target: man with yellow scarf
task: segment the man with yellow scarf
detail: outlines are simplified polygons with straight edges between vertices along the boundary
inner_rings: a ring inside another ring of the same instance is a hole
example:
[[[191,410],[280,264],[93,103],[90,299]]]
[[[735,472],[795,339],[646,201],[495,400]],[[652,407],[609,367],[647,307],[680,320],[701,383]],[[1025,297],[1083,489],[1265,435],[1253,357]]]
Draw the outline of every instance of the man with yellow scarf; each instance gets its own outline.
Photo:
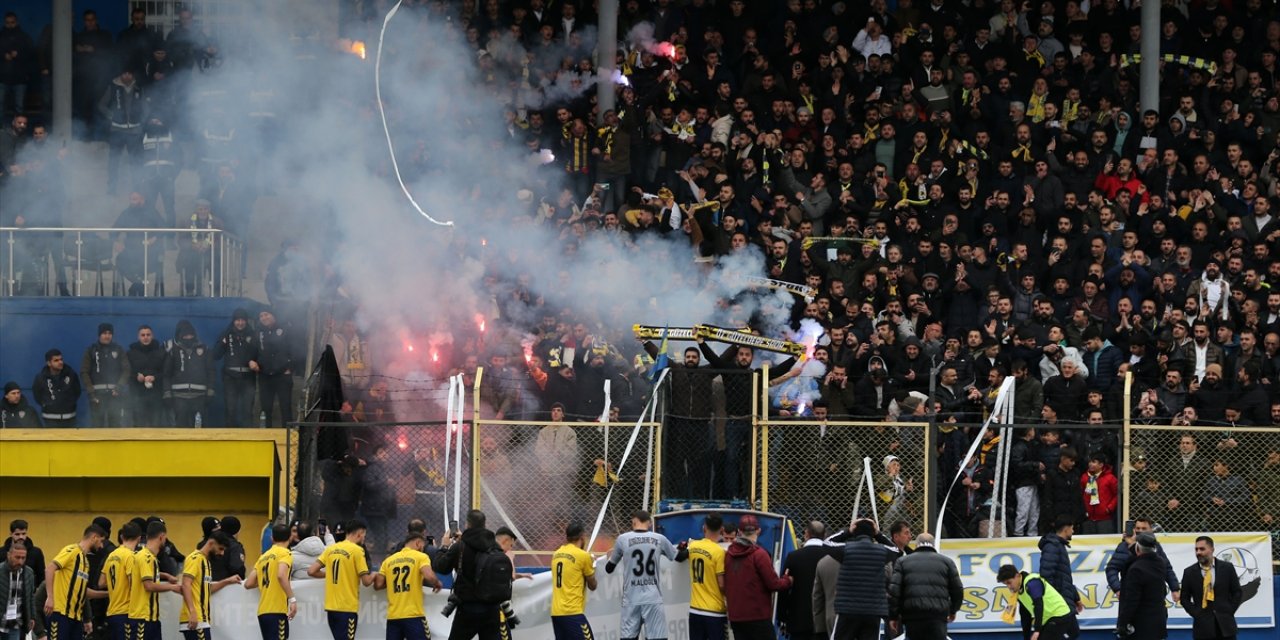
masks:
[[[1202,640],[1235,638],[1237,632],[1235,613],[1242,602],[1242,590],[1235,567],[1229,562],[1215,557],[1215,548],[1213,538],[1201,535],[1195,541],[1195,555],[1198,562],[1184,569],[1180,604],[1193,619],[1193,639]]]

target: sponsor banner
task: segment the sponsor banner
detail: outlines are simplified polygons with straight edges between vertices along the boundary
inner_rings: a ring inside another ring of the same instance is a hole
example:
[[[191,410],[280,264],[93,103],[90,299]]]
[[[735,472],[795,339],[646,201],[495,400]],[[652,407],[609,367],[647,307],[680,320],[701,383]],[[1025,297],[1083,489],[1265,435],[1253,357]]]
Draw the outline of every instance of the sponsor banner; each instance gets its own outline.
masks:
[[[1002,622],[1001,615],[1010,603],[1010,592],[995,580],[1000,565],[1012,564],[1025,571],[1038,571],[1040,554],[1037,537],[996,539],[946,539],[940,551],[955,561],[965,588],[965,603],[949,629],[953,632],[985,632],[1020,629],[1016,620],[1013,625]],[[1271,540],[1267,533],[1212,533],[1217,557],[1234,565],[1240,579],[1244,599],[1235,616],[1240,627],[1268,628],[1275,626]],[[1118,610],[1118,598],[1108,587],[1106,567],[1121,540],[1119,535],[1076,535],[1071,542],[1072,578],[1085,608],[1080,617],[1081,628],[1114,630]],[[1184,568],[1196,563],[1194,552],[1195,534],[1164,534],[1157,537],[1180,581]],[[1192,620],[1170,595],[1167,599],[1170,628],[1191,628]]]
[[[233,584],[213,595],[211,601],[212,630],[216,638],[246,640],[261,637],[256,616],[259,592]],[[515,582],[512,605],[522,623],[512,631],[512,638],[546,639],[553,636],[550,617],[551,591],[551,576],[548,571]],[[612,575],[604,573],[604,559],[596,561],[598,589],[587,596],[586,612],[596,640],[616,640],[620,638],[621,589],[627,568],[620,565]],[[308,579],[293,581],[295,595],[298,599],[298,615],[290,624],[290,638],[312,640],[331,637],[323,608],[324,580]],[[688,639],[687,619],[690,590],[687,564],[662,561],[660,576],[665,596],[669,640]],[[356,639],[361,640],[384,640],[386,630],[386,592],[360,587],[361,603]],[[424,588],[424,607],[433,638],[448,638],[451,618],[444,618],[440,612],[446,603],[449,592],[445,589],[436,595]],[[163,640],[181,640],[178,618],[181,601],[177,594],[163,593],[161,599]]]

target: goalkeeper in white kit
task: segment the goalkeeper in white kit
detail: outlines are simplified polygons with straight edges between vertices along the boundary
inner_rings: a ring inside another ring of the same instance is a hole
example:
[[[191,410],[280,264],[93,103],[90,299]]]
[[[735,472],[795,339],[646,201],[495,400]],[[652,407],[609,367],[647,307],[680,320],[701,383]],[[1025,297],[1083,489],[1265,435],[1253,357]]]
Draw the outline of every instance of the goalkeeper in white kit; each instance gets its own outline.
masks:
[[[642,627],[648,640],[666,640],[667,627],[660,581],[659,561],[663,557],[682,563],[688,555],[685,543],[675,546],[664,535],[650,532],[651,518],[648,512],[639,509],[632,516],[633,530],[619,535],[604,570],[611,574],[620,564],[625,574],[622,591],[621,640],[638,640]]]

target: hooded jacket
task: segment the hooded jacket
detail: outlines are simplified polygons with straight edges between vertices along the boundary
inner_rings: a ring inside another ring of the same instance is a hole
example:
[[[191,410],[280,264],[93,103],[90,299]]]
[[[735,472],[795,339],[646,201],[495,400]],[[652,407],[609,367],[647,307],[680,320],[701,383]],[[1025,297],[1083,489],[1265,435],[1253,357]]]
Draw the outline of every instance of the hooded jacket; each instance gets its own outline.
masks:
[[[313,535],[298,542],[291,551],[293,569],[291,577],[295,579],[308,579],[307,569],[318,560],[327,545],[335,543],[330,534],[325,541]]]
[[[72,368],[64,363],[63,369],[55,375],[46,364],[36,376],[31,386],[36,403],[41,407],[42,415],[75,415],[81,391],[80,379]]]
[[[214,391],[212,386],[213,374],[213,359],[211,351],[199,340],[193,324],[187,320],[180,320],[175,330],[174,339],[166,344],[167,356],[164,365],[164,396],[185,399],[191,399],[203,396],[213,397]],[[185,335],[193,336],[189,341],[181,338]]]
[[[1056,533],[1050,533],[1041,538],[1038,545],[1041,551],[1039,570],[1040,576],[1054,588],[1074,609],[1075,603],[1079,601],[1079,595],[1073,583],[1071,572],[1071,561],[1069,553],[1070,541],[1063,538]]]
[[[788,589],[794,584],[790,576],[778,577],[769,554],[764,548],[740,536],[729,547],[726,553],[725,595],[727,603],[727,614],[730,622],[744,622],[770,620],[774,614],[771,593]]]
[[[432,568],[438,574],[456,573],[454,581],[453,592],[465,604],[487,604],[496,606],[501,603],[488,603],[477,600],[475,593],[476,588],[474,572],[476,564],[476,554],[488,552],[503,553],[497,543],[493,532],[484,528],[470,528],[462,532],[461,541],[439,550],[432,560]]]
[[[899,618],[908,622],[915,620],[940,620],[957,613],[963,603],[964,587],[955,564],[951,559],[938,553],[933,547],[919,546],[916,551],[895,561],[888,589],[890,618]]]
[[[219,338],[213,349],[213,359],[223,361],[222,373],[225,378],[240,379],[251,378],[255,375],[248,364],[252,361],[257,361],[259,357],[259,346],[252,324],[246,323],[244,330],[236,330],[234,318]],[[235,317],[243,317],[247,320],[248,314],[242,309],[236,309]]]
[[[136,81],[127,85],[118,76],[110,84],[98,103],[98,111],[109,120],[113,131],[142,135],[142,125],[147,119],[147,103],[143,98],[141,88]]]

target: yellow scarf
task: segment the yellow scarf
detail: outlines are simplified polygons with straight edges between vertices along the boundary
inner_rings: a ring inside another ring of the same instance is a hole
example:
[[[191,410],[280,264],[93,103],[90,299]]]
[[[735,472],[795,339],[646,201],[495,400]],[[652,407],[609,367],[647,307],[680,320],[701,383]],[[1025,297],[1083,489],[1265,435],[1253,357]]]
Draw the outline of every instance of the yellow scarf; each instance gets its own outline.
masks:
[[[1045,117],[1045,105],[1048,95],[1039,96],[1032,94],[1028,104],[1027,116],[1031,118],[1032,122],[1039,123],[1043,121]]]
[[[1023,162],[1028,164],[1032,162],[1032,153],[1029,145],[1023,144],[1019,144],[1016,149],[1012,153],[1012,157]]]
[[[1030,52],[1024,52],[1026,61],[1030,61],[1035,60],[1038,64],[1038,68],[1043,68],[1046,63],[1045,59],[1041,53],[1038,50],[1034,50]]]
[[[1073,122],[1078,119],[1079,115],[1078,111],[1080,105],[1080,101],[1063,100],[1062,120],[1068,124]]]

